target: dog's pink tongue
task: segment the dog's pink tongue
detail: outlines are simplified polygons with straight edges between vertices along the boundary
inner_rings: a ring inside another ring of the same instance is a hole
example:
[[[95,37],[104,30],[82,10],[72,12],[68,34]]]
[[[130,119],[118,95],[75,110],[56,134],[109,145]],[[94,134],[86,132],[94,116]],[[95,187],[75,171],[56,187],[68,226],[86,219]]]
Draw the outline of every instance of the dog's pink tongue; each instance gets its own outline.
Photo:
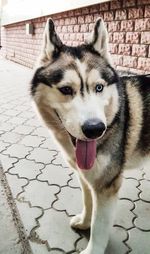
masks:
[[[91,169],[94,163],[96,156],[96,140],[89,141],[85,141],[77,140],[76,145],[76,160],[79,168],[84,169]]]

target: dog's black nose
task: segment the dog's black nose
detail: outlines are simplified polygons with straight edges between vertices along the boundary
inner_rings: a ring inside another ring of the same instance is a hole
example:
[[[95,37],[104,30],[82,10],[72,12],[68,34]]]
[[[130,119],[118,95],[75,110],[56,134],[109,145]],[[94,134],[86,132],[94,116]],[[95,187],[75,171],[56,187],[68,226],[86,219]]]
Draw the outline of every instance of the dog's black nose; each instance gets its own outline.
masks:
[[[95,139],[101,136],[105,130],[106,128],[105,124],[102,122],[98,120],[100,119],[89,119],[91,120],[87,120],[82,127],[82,130],[84,134],[87,138],[94,139]]]

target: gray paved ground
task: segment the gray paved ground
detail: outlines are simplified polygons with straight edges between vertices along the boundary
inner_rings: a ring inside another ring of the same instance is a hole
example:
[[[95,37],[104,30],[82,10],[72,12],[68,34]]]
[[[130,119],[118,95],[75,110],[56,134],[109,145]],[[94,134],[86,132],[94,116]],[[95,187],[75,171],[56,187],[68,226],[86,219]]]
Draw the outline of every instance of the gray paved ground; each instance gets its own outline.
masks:
[[[0,163],[0,253],[3,254],[17,254],[26,253],[31,254],[32,252],[26,235],[24,231],[24,227],[23,226],[18,212],[14,201],[5,175],[2,167]]]
[[[88,239],[88,232],[84,233],[75,231],[70,228],[69,223],[70,218],[75,214],[81,211],[82,206],[81,201],[81,193],[78,182],[74,173],[68,169],[62,158],[60,153],[50,137],[48,132],[37,118],[32,108],[29,93],[29,82],[32,71],[24,67],[8,61],[0,59],[0,147],[0,157],[6,177],[16,203],[17,208],[33,253],[40,254],[79,253],[79,251],[86,247]],[[129,171],[126,172],[124,182],[119,194],[120,198],[118,204],[115,223],[110,238],[106,254],[126,254],[131,252],[133,254],[150,254],[150,165],[145,165],[144,169]],[[0,249],[0,254],[8,254],[13,252],[3,251],[9,240],[9,236],[4,238],[0,233],[1,240]],[[19,253],[31,253],[27,250]],[[0,206],[4,206],[1,202]]]

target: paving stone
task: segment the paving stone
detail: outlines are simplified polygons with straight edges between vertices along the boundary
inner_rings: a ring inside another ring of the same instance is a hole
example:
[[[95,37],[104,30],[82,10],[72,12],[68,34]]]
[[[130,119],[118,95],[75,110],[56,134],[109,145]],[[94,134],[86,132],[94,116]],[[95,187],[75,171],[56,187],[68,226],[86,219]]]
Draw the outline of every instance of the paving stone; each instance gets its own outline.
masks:
[[[5,132],[1,130],[0,131],[0,135],[4,134]]]
[[[55,151],[49,151],[46,149],[39,148],[35,148],[32,152],[29,153],[31,154],[26,157],[31,160],[36,160],[34,161],[39,162],[47,164],[51,163],[52,159],[53,161],[54,156],[56,156],[57,152]]]
[[[6,122],[16,124],[22,124],[26,122],[26,119],[18,117],[12,117]]]
[[[0,130],[7,131],[12,131],[10,130],[14,129],[15,125],[13,124],[0,122]]]
[[[5,143],[2,141],[0,141],[0,152],[5,151],[3,150],[8,149],[6,148],[10,146],[10,144],[6,143]]]
[[[65,213],[61,212],[61,213],[51,209],[46,211],[45,212],[41,219],[39,219],[40,227],[36,231],[40,238],[40,239],[47,240],[51,248],[60,248],[66,252],[68,253],[69,252],[73,250],[74,250],[74,243],[79,237],[79,235],[74,231],[71,228],[69,224],[69,219]]]
[[[51,254],[51,253],[47,248],[45,244],[41,244],[31,241],[30,240],[30,244],[33,254],[35,253],[36,254]]]
[[[37,127],[41,126],[41,124],[39,120],[37,119],[39,118],[35,118],[31,119],[30,118],[27,122],[26,120],[26,125],[31,126]]]
[[[20,202],[16,200],[16,204],[20,214],[21,214],[21,218],[26,232],[29,237],[30,231],[31,231],[33,227],[37,226],[36,218],[40,217],[42,214],[42,210],[40,208],[36,207],[32,207],[30,208],[28,203],[22,202]]]
[[[143,178],[143,173],[142,169],[128,169],[126,170],[125,170],[123,174],[125,176],[123,177],[129,178],[133,178],[139,180]]]
[[[150,232],[150,203],[145,202],[141,200],[140,200],[135,203],[136,205],[135,210],[134,208],[134,212],[137,216],[137,219],[136,217],[134,224],[135,222],[136,227],[142,230],[149,230]]]
[[[67,163],[65,161],[62,156],[61,152],[58,152],[57,157],[56,155],[52,162],[52,164],[57,165],[59,165],[63,167],[68,167]],[[72,172],[71,170],[70,173]]]
[[[145,179],[150,180],[150,159],[149,161],[147,160],[144,164],[143,172],[145,173],[144,177]]]
[[[24,177],[29,179],[33,179],[36,178],[37,175],[40,174],[40,170],[44,168],[44,165],[40,163],[36,163],[32,161],[30,161],[26,159],[21,159],[23,160],[19,160],[17,164],[13,165],[15,166],[8,171],[12,174],[18,174],[20,178],[21,177]]]
[[[1,114],[6,111],[5,110],[4,108],[0,108],[0,114]],[[1,105],[1,101],[0,103]]]
[[[19,105],[23,103],[21,94],[19,97],[19,93],[15,93],[15,91],[12,92],[12,93],[8,98],[10,102],[16,105]],[[24,95],[25,97],[25,94]]]
[[[74,172],[70,177],[71,177],[71,179],[68,184],[69,186],[75,188],[79,188],[80,186],[80,184],[78,178]]]
[[[0,105],[3,106],[1,105],[5,103],[5,92],[7,92],[2,90],[4,90],[2,85],[1,90],[3,91],[3,95],[2,93],[0,100]],[[2,73],[1,70],[0,73]]]
[[[49,133],[47,128],[42,127],[38,127],[33,133],[32,131],[32,135],[35,135],[47,138],[48,137],[50,137],[50,133]]]
[[[27,154],[28,156],[29,152],[33,149],[29,147],[25,147],[24,145],[18,144],[14,144],[12,145],[8,148],[8,149],[3,152],[3,154],[8,154],[11,156],[9,157],[24,158]]]
[[[7,155],[0,154],[0,160],[3,166],[3,169],[5,173],[9,168],[13,166],[13,163],[17,162],[18,159],[16,158],[11,158]]]
[[[77,252],[75,253],[79,253],[85,249],[86,249],[88,243],[88,239],[87,239],[85,237],[81,238],[77,243],[76,246],[76,250]]]
[[[18,233],[12,215],[7,199],[5,191],[2,185],[0,183],[0,253],[3,254],[18,254],[22,253],[22,248]]]
[[[149,254],[150,252],[150,232],[145,232],[138,230],[140,229],[134,228],[129,231],[129,238],[127,242],[128,245],[132,248],[132,252],[130,253],[135,254],[141,254],[141,253],[145,254]]]
[[[11,118],[8,116],[6,116],[2,114],[0,116],[0,122],[5,122],[9,120]]]
[[[23,104],[23,98],[22,100],[23,97],[19,94],[21,93],[16,92],[16,94],[14,90],[11,95],[8,97],[10,101],[16,103],[20,104],[22,102]],[[25,93],[24,96],[26,95]]]
[[[1,134],[0,140],[2,140],[9,143],[16,143],[20,140],[22,136],[20,134],[9,132],[6,133],[2,135]]]
[[[13,89],[11,95],[8,97],[10,101],[11,100],[13,102],[18,102],[18,104],[19,104],[24,102],[24,98],[26,100],[25,96],[26,97],[27,96],[26,89],[24,89],[23,93],[24,91],[23,95],[20,94],[21,90],[19,89],[20,90],[16,89],[19,91],[15,92]]]
[[[42,182],[35,180],[32,181],[30,181],[30,182],[25,188],[25,192],[21,193],[18,200],[29,201],[32,205],[33,206],[39,206],[45,209],[50,208],[52,204],[53,201],[56,200],[56,196],[55,196],[60,190],[61,189],[57,186],[50,186],[46,183],[48,182]]]
[[[46,140],[44,140],[40,146],[42,148],[46,148],[50,150],[54,150],[59,151],[60,149],[58,145],[56,145],[56,144],[53,140],[52,138],[46,138]]]
[[[19,112],[28,110],[28,106],[22,105],[18,106],[20,107],[16,106],[15,105],[14,109],[19,111]]]
[[[44,139],[44,138],[33,136],[28,136],[24,137],[20,143],[26,146],[36,147],[40,147],[39,146]]]
[[[34,113],[36,117],[37,117],[34,107],[32,104],[32,100],[30,98],[30,107],[28,108],[28,112],[30,112]]]
[[[17,116],[19,114],[18,111],[17,111],[13,109],[10,109],[5,111],[5,115],[12,116]]]
[[[11,189],[11,191],[13,195],[14,199],[15,198],[18,196],[16,195],[23,191],[23,188],[22,187],[26,185],[28,183],[27,179],[20,179],[15,175],[11,175],[7,173],[6,174],[9,185]]]
[[[131,211],[134,207],[134,205],[131,201],[127,200],[123,199],[125,200],[119,200],[118,203],[116,214],[116,216],[114,217],[116,217],[114,225],[116,225],[124,227],[126,229],[128,229],[132,227],[133,225],[132,221],[135,216]]]
[[[66,252],[59,250],[58,250],[52,250],[51,249],[50,254],[61,254]],[[75,253],[74,251],[73,253]]]
[[[140,193],[140,197],[142,200],[150,202],[150,182],[145,180],[143,180],[140,182],[141,184],[139,187],[139,189],[143,192]]]
[[[31,106],[31,101],[26,101],[21,105],[24,105],[28,107],[29,107],[29,103]]]
[[[58,210],[62,211],[66,210],[68,215],[70,216],[75,215],[81,212],[82,210],[82,197],[81,190],[79,189],[73,189],[67,186],[62,188],[60,193],[57,195],[58,199],[54,204],[53,207]]]
[[[70,176],[69,177],[70,170],[67,168],[63,168],[60,166],[58,166],[50,164],[51,165],[47,165],[44,169],[43,171],[42,169],[42,174],[38,176],[38,179],[42,181],[48,181],[49,184],[56,184],[60,186],[68,185],[67,184],[68,180],[69,182]]]
[[[13,106],[13,110],[16,105],[18,108],[19,108],[22,103],[21,101],[20,103],[20,101],[16,99],[17,100],[10,100],[10,104]]]
[[[2,104],[3,109],[7,110],[8,109],[9,110],[14,108],[14,104],[11,104],[8,100],[7,104],[5,100],[5,104]]]
[[[133,201],[139,199],[138,195],[140,192],[140,190],[136,187],[139,186],[139,182],[135,179],[125,179],[124,178],[123,183],[119,192],[119,198],[125,198],[133,200]]]
[[[14,132],[21,134],[27,135],[31,133],[35,128],[35,127],[28,126],[24,125],[19,125],[21,126],[17,126],[13,131]]]
[[[111,232],[110,235],[110,236],[107,248],[105,252],[105,254],[123,254],[127,253],[128,249],[129,250],[126,245],[125,245],[123,241],[125,241],[127,238],[127,231],[124,229],[120,227],[113,227]]]
[[[29,119],[35,117],[35,113],[34,112],[24,111],[22,112],[18,115],[18,116],[22,118]]]
[[[26,90],[24,95],[20,96],[20,93],[18,93],[18,97],[19,95],[18,100],[24,104],[25,103],[27,103],[28,106],[31,101],[30,97],[27,95],[29,95],[27,90]]]
[[[144,168],[144,173],[145,173],[144,177],[145,179],[150,181],[150,168],[146,168],[145,170]]]

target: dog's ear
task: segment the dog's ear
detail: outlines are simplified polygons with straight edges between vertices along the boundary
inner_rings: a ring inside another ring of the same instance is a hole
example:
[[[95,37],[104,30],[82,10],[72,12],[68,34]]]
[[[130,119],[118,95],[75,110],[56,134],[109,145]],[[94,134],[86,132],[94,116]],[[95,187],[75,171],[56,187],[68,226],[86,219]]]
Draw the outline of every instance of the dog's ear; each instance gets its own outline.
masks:
[[[110,63],[110,57],[108,43],[108,33],[105,25],[103,20],[100,18],[98,18],[94,26],[94,28],[87,42],[93,46],[96,51],[100,53],[100,55],[107,59]]]
[[[40,61],[40,64],[44,64],[51,61],[54,54],[59,52],[63,44],[60,39],[55,30],[55,27],[52,19],[50,17],[47,21],[44,32],[43,37],[43,45],[42,50],[39,61]]]

